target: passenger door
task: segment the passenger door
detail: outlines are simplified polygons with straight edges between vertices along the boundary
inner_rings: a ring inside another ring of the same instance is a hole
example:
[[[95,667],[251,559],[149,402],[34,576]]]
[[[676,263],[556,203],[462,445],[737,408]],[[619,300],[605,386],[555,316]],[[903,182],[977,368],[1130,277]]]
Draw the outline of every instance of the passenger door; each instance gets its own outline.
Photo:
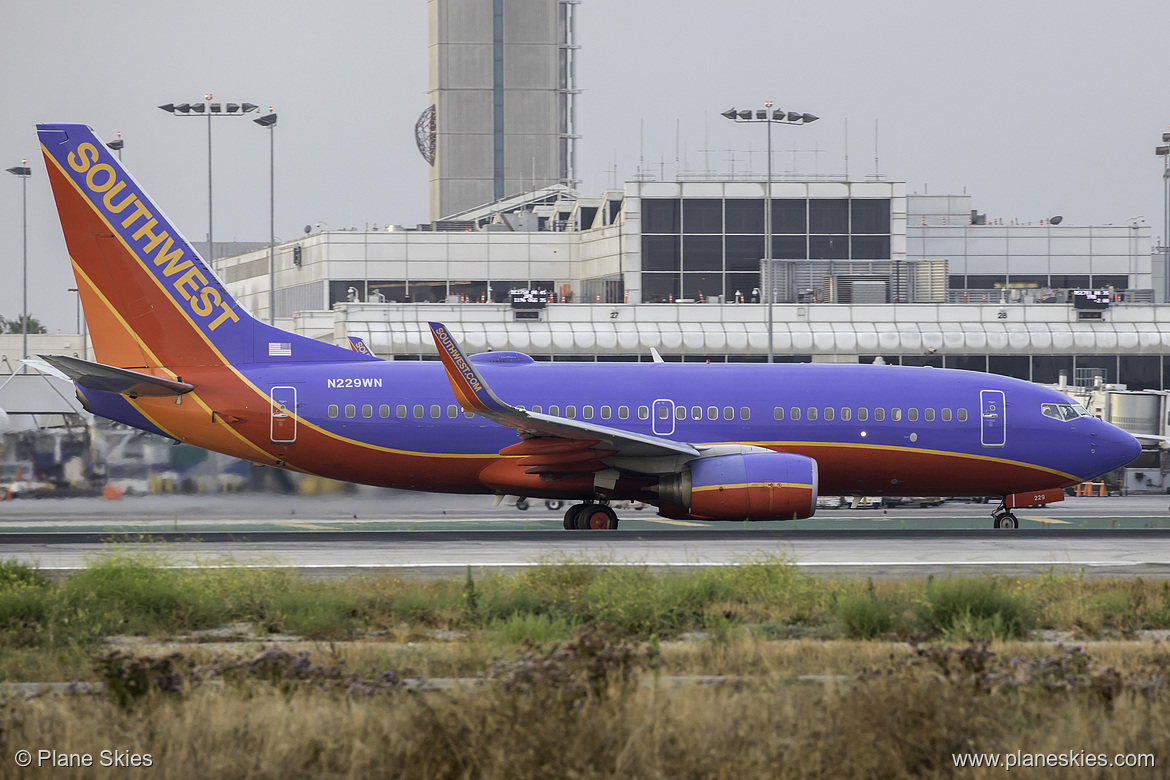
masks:
[[[296,439],[296,388],[289,386],[271,387],[270,398],[271,403],[270,426],[270,438],[272,443],[294,443]]]
[[[1005,392],[1000,390],[980,390],[981,411],[981,442],[984,447],[1005,447],[1006,437]]]

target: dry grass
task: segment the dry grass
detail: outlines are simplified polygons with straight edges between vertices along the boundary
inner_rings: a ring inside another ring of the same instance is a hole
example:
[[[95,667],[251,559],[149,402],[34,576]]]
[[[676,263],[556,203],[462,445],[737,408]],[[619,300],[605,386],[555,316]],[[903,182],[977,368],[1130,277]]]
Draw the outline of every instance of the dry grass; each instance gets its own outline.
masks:
[[[182,698],[155,693],[124,709],[97,697],[10,700],[0,705],[0,753],[41,746],[81,753],[114,747],[152,754],[151,777],[283,778],[287,777],[532,778],[568,777],[679,778],[1000,777],[1003,770],[953,769],[951,754],[966,751],[1064,752],[1083,749],[1109,754],[1131,752],[1170,756],[1170,707],[1165,694],[1144,696],[1122,686],[1106,701],[1097,685],[1079,685],[1057,692],[1034,686],[984,691],[963,676],[940,677],[937,666],[904,653],[876,663],[847,684],[808,685],[774,682],[674,687],[659,682],[629,687],[615,679],[589,694],[545,682],[512,688],[499,684],[426,694],[399,691],[369,698],[304,686],[292,689],[263,684],[196,689]],[[1159,776],[1157,772],[1071,770],[1046,772],[1045,777],[1116,777]],[[90,770],[56,769],[52,777],[90,777]],[[783,643],[800,656],[803,643]],[[30,769],[28,777],[49,775]]]
[[[1032,579],[984,578],[887,582],[820,581],[779,560],[675,575],[574,564],[538,567],[519,575],[423,584],[388,579],[306,584],[284,573],[170,571],[135,560],[118,560],[56,585],[22,568],[0,566],[0,679],[45,681],[103,677],[119,695],[0,699],[0,776],[91,777],[92,768],[14,769],[10,758],[20,749],[91,753],[113,748],[151,754],[155,777],[652,778],[1000,777],[1003,770],[954,769],[951,754],[969,751],[1148,753],[1170,761],[1170,656],[1164,643],[1107,638],[1170,625],[1170,584],[1137,580],[1089,580],[1056,574]],[[246,660],[267,642],[174,644],[175,635],[244,620],[262,637],[274,629],[300,634],[273,667]],[[387,669],[403,677],[485,678],[489,683],[419,694],[385,682]],[[1025,638],[1033,628],[1061,629],[1080,639],[1091,656]],[[898,641],[924,632],[961,648],[967,636],[994,636],[997,642],[960,651]],[[111,633],[139,637],[133,655],[93,662]],[[585,626],[612,625],[587,652],[554,642]],[[1045,777],[1134,777],[1139,771],[1047,770]],[[673,675],[725,675],[723,684],[675,686]],[[294,672],[310,651],[314,672]],[[642,673],[640,685],[623,683],[629,670]],[[798,675],[827,675],[821,683],[798,680]]]

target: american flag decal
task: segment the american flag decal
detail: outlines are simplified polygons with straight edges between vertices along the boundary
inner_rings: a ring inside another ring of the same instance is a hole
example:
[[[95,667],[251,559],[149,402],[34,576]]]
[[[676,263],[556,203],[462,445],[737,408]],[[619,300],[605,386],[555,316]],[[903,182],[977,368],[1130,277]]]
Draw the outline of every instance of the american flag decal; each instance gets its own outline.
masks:
[[[271,357],[291,357],[292,353],[291,344],[290,342],[283,342],[279,343],[270,341],[268,349],[268,355]]]

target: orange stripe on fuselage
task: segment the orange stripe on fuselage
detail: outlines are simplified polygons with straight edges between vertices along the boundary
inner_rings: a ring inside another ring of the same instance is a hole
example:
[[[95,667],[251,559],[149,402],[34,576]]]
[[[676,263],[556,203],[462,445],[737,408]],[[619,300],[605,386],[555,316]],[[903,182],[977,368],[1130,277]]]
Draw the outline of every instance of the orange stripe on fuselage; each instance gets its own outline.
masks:
[[[824,495],[953,495],[956,485],[963,485],[964,494],[977,495],[1005,494],[1035,489],[1067,487],[1080,481],[1078,477],[1041,466],[975,454],[866,444],[790,442],[758,442],[754,444],[778,451],[803,455],[816,460],[818,467],[818,491]],[[875,459],[880,459],[881,468],[874,469]],[[880,471],[881,477],[869,476]]]

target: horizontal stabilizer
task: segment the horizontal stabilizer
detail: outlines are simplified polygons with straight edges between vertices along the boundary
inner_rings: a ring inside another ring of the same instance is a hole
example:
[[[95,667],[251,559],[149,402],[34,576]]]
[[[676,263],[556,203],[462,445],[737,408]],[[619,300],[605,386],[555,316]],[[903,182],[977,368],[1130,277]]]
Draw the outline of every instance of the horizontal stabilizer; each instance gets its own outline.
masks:
[[[63,373],[83,388],[126,395],[132,397],[161,397],[183,395],[194,389],[194,385],[188,383],[172,380],[61,355],[39,355],[44,361]]]

